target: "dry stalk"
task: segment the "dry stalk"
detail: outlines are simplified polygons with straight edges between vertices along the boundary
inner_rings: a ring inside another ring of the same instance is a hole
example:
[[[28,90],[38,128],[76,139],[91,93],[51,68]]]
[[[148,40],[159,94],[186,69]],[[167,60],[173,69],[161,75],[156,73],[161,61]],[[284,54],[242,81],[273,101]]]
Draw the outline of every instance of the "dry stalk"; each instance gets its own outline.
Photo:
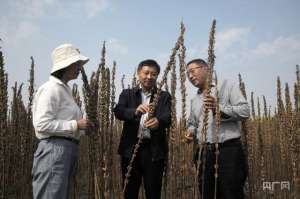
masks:
[[[197,163],[197,176],[199,176],[199,168],[201,163],[202,163],[202,170],[201,178],[202,182],[202,190],[204,190],[204,178],[206,159],[206,134],[208,129],[209,109],[205,108],[203,110],[203,118],[202,125],[203,125],[200,133],[201,139],[201,141],[199,141],[199,151]],[[203,92],[203,96],[210,95],[211,95],[211,88],[214,68],[215,58],[214,50],[215,40],[216,20],[214,19],[212,23],[212,25],[209,38],[208,57],[208,73],[204,87]],[[203,158],[202,162],[201,161],[201,155]],[[203,197],[203,192],[205,191],[202,191],[202,199]],[[203,155],[202,153],[203,150]]]

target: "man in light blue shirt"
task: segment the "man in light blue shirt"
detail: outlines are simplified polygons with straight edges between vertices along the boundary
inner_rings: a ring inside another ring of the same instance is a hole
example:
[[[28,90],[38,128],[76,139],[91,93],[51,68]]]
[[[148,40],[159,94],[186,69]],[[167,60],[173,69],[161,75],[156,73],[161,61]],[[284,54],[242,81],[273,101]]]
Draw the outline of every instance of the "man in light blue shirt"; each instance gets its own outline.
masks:
[[[218,159],[219,168],[218,169],[217,192],[217,198],[230,199],[244,199],[243,188],[247,173],[245,159],[240,140],[241,135],[240,126],[241,120],[248,118],[250,114],[249,105],[239,89],[239,85],[228,80],[224,80],[221,85],[211,85],[211,95],[204,95],[203,91],[208,73],[208,65],[204,60],[200,59],[191,60],[187,65],[187,75],[192,84],[198,88],[197,94],[191,101],[191,109],[188,121],[186,139],[189,142],[195,139],[200,143],[204,141],[207,145],[205,158],[201,153],[201,159],[205,159],[205,170],[202,172],[202,165],[199,166],[199,175],[198,177],[200,193],[207,199],[214,198],[215,184],[215,170],[216,154],[215,143],[219,143],[219,149],[220,153]],[[215,119],[216,109],[216,88],[219,92],[219,104],[221,115],[221,124],[219,129],[216,129],[216,123]],[[205,140],[201,139],[201,131],[203,126],[204,108],[209,109],[208,125]],[[201,177],[204,171],[204,181]],[[196,153],[196,160],[198,156]]]

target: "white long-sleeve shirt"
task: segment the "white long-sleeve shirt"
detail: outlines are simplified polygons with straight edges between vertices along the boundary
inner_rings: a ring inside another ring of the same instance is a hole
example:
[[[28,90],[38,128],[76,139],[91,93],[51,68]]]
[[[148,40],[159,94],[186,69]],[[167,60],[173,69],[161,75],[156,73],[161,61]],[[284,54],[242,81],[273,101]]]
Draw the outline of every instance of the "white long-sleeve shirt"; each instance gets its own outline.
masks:
[[[40,87],[35,95],[33,103],[33,123],[35,130],[36,137],[39,139],[46,138],[52,136],[58,136],[69,137],[79,139],[82,133],[78,129],[77,124],[77,120],[82,119],[82,113],[80,109],[74,100],[71,89],[69,87],[56,77],[50,76],[49,80]]]
[[[215,130],[216,125],[215,121],[215,117],[213,117],[212,111],[209,112],[208,127],[206,138],[205,142],[212,143],[218,142],[221,143],[231,139],[237,138],[241,136],[240,127],[240,120],[250,117],[250,109],[248,103],[242,94],[240,90],[239,85],[228,80],[224,80],[219,90],[220,110],[222,112],[228,116],[227,118],[221,118],[221,123],[219,131],[217,135]],[[195,97],[191,100],[191,104],[190,113],[188,121],[188,131],[194,134],[198,140],[202,141],[200,133],[203,126],[203,93],[198,91]],[[214,86],[212,89],[212,96],[215,96],[216,90]]]

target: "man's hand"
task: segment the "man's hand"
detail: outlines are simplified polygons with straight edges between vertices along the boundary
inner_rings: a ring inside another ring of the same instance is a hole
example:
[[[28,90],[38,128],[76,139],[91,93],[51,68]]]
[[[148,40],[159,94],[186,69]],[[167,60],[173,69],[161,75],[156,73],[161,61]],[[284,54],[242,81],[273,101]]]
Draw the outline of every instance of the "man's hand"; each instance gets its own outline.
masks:
[[[148,112],[149,112],[149,105],[147,104],[142,104],[138,106],[135,112],[135,115],[138,115],[136,116],[144,114]]]
[[[88,120],[83,118],[77,121],[77,125],[79,130],[85,130],[86,129],[88,124]]]
[[[190,143],[195,139],[194,134],[190,132],[187,131],[184,138],[185,138],[185,142],[189,144]]]
[[[158,128],[159,124],[159,122],[157,118],[155,117],[154,117],[150,119],[144,123],[144,126],[147,128],[154,129]]]
[[[204,108],[207,109],[211,109],[214,114],[215,114],[216,110],[216,100],[213,96],[207,95],[204,97]]]

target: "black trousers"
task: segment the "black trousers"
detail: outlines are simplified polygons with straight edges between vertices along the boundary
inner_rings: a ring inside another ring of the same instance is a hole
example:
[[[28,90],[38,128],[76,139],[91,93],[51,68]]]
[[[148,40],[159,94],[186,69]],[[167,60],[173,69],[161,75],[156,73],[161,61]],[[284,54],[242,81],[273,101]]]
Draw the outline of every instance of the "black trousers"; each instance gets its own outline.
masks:
[[[127,199],[138,199],[139,189],[143,178],[145,193],[147,199],[160,199],[161,193],[162,180],[164,169],[164,160],[152,161],[152,159],[150,143],[143,143],[140,147],[137,155],[135,159],[127,187],[126,186],[125,197]],[[122,171],[123,183],[124,185],[125,175],[127,172],[127,166],[129,165],[130,159],[125,157],[121,157],[121,167]]]
[[[245,156],[242,147],[241,143],[239,139],[234,139],[224,143],[219,146],[218,166],[217,191],[217,199],[243,199],[244,197],[243,189],[245,182],[247,174],[247,169]],[[216,160],[215,149],[214,145],[208,144],[206,148],[206,159],[205,168],[203,174],[203,149],[201,156],[201,163],[199,167],[199,174],[198,179],[200,192],[204,199],[214,199],[215,185],[215,164]],[[195,157],[195,163],[196,162],[199,152]],[[201,178],[204,177],[204,180]]]

